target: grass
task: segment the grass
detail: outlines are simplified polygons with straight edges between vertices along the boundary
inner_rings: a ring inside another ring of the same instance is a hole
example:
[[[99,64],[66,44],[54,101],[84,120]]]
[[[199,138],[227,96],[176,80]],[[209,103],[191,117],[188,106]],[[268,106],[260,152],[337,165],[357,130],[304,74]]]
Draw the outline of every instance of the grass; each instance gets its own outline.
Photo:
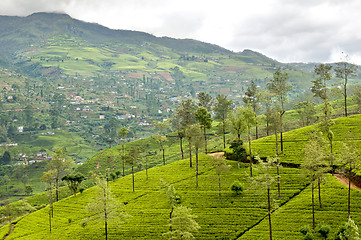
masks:
[[[219,202],[218,187],[214,170],[209,163],[210,158],[202,154],[200,161],[200,172],[198,189],[195,180],[195,169],[189,167],[189,159],[180,160],[178,140],[171,137],[166,150],[167,165],[162,166],[161,157],[159,147],[152,139],[143,139],[126,144],[126,150],[137,146],[142,148],[145,155],[141,157],[143,170],[146,158],[152,168],[148,170],[148,180],[144,170],[135,173],[135,193],[132,192],[132,183],[131,174],[110,183],[111,188],[116,197],[120,202],[125,203],[124,211],[133,216],[119,225],[110,224],[109,239],[116,239],[120,236],[124,239],[161,239],[162,233],[167,231],[167,223],[170,209],[165,192],[159,189],[161,179],[173,184],[182,197],[182,204],[193,209],[201,228],[195,235],[196,239],[268,239],[268,225],[266,197],[266,192],[262,184],[253,184],[248,175],[249,171],[248,164],[241,164],[241,169],[237,168],[236,162],[227,161],[232,167],[230,172],[221,176],[222,196],[222,203]],[[56,203],[52,234],[49,234],[47,218],[47,207],[25,216],[17,223],[14,231],[7,239],[99,239],[104,238],[102,224],[98,222],[90,222],[84,227],[80,226],[88,216],[85,207],[94,195],[94,189],[90,188],[76,197],[70,196]],[[302,177],[300,169],[283,167],[280,171],[281,179],[281,198],[277,198],[277,192],[276,183],[272,184],[271,193],[274,200],[272,218],[274,239],[301,239],[302,235],[298,230],[304,225],[312,225],[311,204],[310,195],[311,190],[307,180]],[[334,235],[340,225],[347,220],[347,188],[329,174],[321,187],[323,205],[322,209],[316,208],[316,224],[323,222],[330,225],[332,230],[330,235]],[[281,158],[282,163],[302,164],[302,149],[313,126],[310,126],[285,133],[285,153]],[[361,115],[355,115],[347,118],[336,119],[333,128],[335,135],[335,146],[336,154],[347,130],[351,129],[353,140],[356,144],[360,144],[360,127]],[[119,155],[121,147],[117,146],[110,149],[105,150],[100,160],[100,171],[105,171],[106,167],[113,166],[120,170],[121,162]],[[253,148],[260,156],[265,157],[274,154],[274,137],[270,136],[253,141]],[[361,191],[352,190],[352,217],[359,226],[361,218],[357,213],[361,210]],[[94,170],[99,160],[100,152],[77,170],[86,173]],[[245,190],[241,196],[236,196],[228,188],[236,179],[242,183]],[[27,201],[32,204],[43,204],[47,201],[45,194],[41,197],[33,196]],[[221,140],[215,137],[209,144],[210,148],[219,146]],[[255,164],[253,173],[257,177],[260,173]],[[0,229],[0,234],[6,232],[8,225]],[[276,169],[272,169],[272,175],[276,176]],[[185,140],[184,149],[188,149]]]
[[[202,227],[195,237],[199,239],[221,238],[230,237],[235,238],[240,232],[244,231],[262,219],[266,215],[265,191],[261,189],[254,189],[247,176],[248,165],[242,165],[241,169],[237,168],[234,162],[229,162],[232,166],[231,173],[222,176],[222,204],[219,203],[217,183],[214,179],[214,171],[208,163],[209,158],[202,156],[200,163],[201,174],[199,178],[199,188],[195,186],[194,168],[189,168],[187,160],[178,161],[165,166],[149,169],[149,177],[147,181],[144,171],[137,173],[135,177],[136,181],[136,191],[132,194],[131,175],[121,178],[110,184],[112,190],[119,201],[127,203],[123,209],[133,217],[125,220],[123,224],[119,226],[110,225],[109,234],[111,239],[121,235],[123,239],[160,239],[162,234],[167,231],[167,217],[170,210],[165,193],[159,187],[161,178],[169,183],[173,183],[176,189],[182,195],[182,204],[192,208],[194,213],[198,216],[197,221]],[[100,223],[90,222],[85,228],[81,227],[81,222],[88,216],[84,209],[95,191],[91,188],[76,197],[69,197],[55,204],[55,209],[52,234],[48,234],[47,213],[47,208],[38,211],[28,215],[18,222],[13,233],[7,239],[50,239],[54,237],[61,239],[100,239],[104,236]],[[283,203],[287,201],[304,187],[303,180],[300,176],[298,169],[285,169],[280,172],[286,176],[284,181],[286,188],[280,202]],[[242,196],[236,196],[229,191],[229,186],[236,179],[240,179],[247,189]],[[67,219],[72,219],[70,224]]]

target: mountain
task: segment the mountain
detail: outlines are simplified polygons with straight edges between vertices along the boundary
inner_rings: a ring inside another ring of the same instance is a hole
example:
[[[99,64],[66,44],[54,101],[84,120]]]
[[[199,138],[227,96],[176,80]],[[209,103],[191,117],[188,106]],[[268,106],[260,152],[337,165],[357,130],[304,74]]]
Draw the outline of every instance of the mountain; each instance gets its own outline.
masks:
[[[147,42],[158,44],[180,51],[184,51],[204,53],[216,52],[225,53],[231,52],[218,46],[189,39],[175,39],[167,37],[163,37],[159,38],[147,33],[135,31],[123,30],[113,30],[95,23],[89,23],[73,19],[68,14],[52,13],[43,13],[35,13],[26,17],[22,17],[0,16],[0,34],[1,52],[9,56],[14,52],[29,46],[37,42],[59,35],[67,35],[81,38],[91,43],[118,42],[133,44],[141,44]]]

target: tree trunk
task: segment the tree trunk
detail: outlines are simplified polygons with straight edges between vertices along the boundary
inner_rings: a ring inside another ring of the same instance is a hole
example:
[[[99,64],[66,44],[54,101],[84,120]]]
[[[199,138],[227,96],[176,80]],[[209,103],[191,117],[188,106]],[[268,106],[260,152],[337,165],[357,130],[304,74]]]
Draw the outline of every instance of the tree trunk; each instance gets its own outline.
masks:
[[[313,186],[314,182],[314,177],[312,177],[311,187],[312,197],[312,207],[313,223],[313,233],[315,233],[315,219],[314,204],[314,184]]]
[[[318,177],[318,188],[319,202],[319,208],[322,208],[321,197],[321,179],[322,178]]]
[[[49,230],[51,234],[52,228],[51,221],[52,215],[51,217],[52,212],[51,214],[51,209],[49,209]]]
[[[257,122],[255,127],[256,133],[256,139],[258,139],[258,126]]]
[[[267,119],[266,124],[266,133],[268,137],[269,135],[269,122]]]
[[[280,194],[280,181],[279,166],[279,159],[277,155],[277,181],[278,195],[279,199],[281,197]]]
[[[108,238],[107,224],[107,215],[105,212],[105,239],[107,240]]]
[[[208,153],[207,148],[207,140],[206,133],[206,129],[204,126],[204,132],[205,146],[205,153],[207,154]]]
[[[190,167],[192,167],[192,152],[191,139],[187,140],[189,141],[189,155],[190,163]]]
[[[272,234],[271,219],[271,211],[270,196],[270,188],[271,187],[267,186],[268,202],[268,208],[269,224],[269,228],[270,240],[272,240]]]
[[[248,126],[248,135],[249,149],[250,165],[250,176],[253,177],[252,164],[252,156],[251,143],[250,126]]]
[[[198,189],[198,177],[199,173],[198,168],[198,148],[196,145],[195,150],[196,164],[196,186]]]
[[[55,180],[56,188],[56,203],[59,199],[59,195],[58,191],[59,187],[59,177],[57,176]]]
[[[180,141],[180,147],[182,159],[184,159],[183,142],[182,144],[183,137],[179,137]]]
[[[284,109],[282,113],[280,116],[280,137],[281,149],[281,153],[282,155],[284,151],[283,140],[283,116],[285,112]]]
[[[223,119],[223,126],[221,127],[223,127],[222,131],[223,129],[222,133],[223,131],[223,140],[224,150],[226,148],[226,144],[225,131],[225,122]]]
[[[351,194],[350,196],[351,188],[351,172],[349,173],[348,182],[349,180],[348,185],[348,218],[350,218],[350,202]]]
[[[171,233],[172,231],[172,215],[174,210],[174,206],[172,206],[171,211],[169,217],[169,224],[170,228],[169,229]],[[171,237],[172,239],[172,236]]]
[[[347,75],[345,75],[344,90],[344,105],[345,117],[346,117],[348,116],[347,111],[347,87],[346,89],[347,85]]]
[[[162,154],[163,160],[163,164],[166,165],[165,154],[165,150],[163,146],[162,147]]]
[[[276,152],[277,158],[279,156],[278,141],[278,136],[277,131],[276,129],[274,133],[275,135],[275,140]]]
[[[123,142],[122,146],[123,152],[122,163],[123,177],[125,176],[125,158],[124,160],[125,156],[125,147]]]
[[[133,188],[133,192],[135,192],[135,185],[134,187],[135,183],[134,169],[134,164],[132,164],[132,180]]]
[[[219,192],[219,201],[221,205],[221,174],[218,174],[218,178]]]

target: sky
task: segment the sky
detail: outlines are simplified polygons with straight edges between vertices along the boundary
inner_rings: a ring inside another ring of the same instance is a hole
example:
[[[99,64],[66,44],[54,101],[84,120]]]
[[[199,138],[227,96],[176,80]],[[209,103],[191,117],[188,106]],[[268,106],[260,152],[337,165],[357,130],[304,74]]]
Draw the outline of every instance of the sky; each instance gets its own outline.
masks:
[[[133,30],[146,32],[159,37],[164,36],[176,38],[190,38],[217,45],[236,52],[251,49],[281,62],[338,62],[348,56],[349,62],[361,65],[361,0],[355,0],[197,0],[0,0],[0,15],[26,16],[36,12],[58,12],[68,14],[72,17],[83,21],[97,23],[113,29]]]

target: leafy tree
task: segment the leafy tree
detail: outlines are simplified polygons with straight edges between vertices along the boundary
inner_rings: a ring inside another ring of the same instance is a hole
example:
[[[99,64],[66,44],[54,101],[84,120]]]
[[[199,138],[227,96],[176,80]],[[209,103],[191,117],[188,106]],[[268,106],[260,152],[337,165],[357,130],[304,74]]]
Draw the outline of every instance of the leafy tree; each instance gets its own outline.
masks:
[[[27,195],[31,195],[33,193],[33,189],[30,185],[26,185],[25,188],[25,194]]]
[[[252,143],[251,134],[251,127],[255,125],[256,123],[256,116],[252,109],[253,108],[247,107],[242,107],[240,110],[241,114],[243,117],[243,121],[245,125],[247,128],[247,134],[249,150],[249,154],[250,170],[250,174],[251,178],[253,176],[252,169],[252,160],[253,162],[252,156],[252,152],[251,141]]]
[[[213,120],[210,113],[206,110],[208,109],[202,106],[201,106],[196,110],[195,115],[195,117],[198,123],[199,123],[203,130],[203,134],[205,142],[205,152],[207,155],[207,137],[206,130],[211,128]]]
[[[246,150],[243,146],[243,142],[242,140],[237,138],[230,142],[230,147],[233,151],[232,158],[233,159],[238,161],[238,168],[240,168],[240,163],[241,161],[246,159],[247,157]]]
[[[1,158],[1,164],[4,165],[10,164],[11,160],[11,156],[9,151],[5,151]]]
[[[189,139],[190,142],[193,143],[195,151],[196,169],[196,186],[198,187],[199,166],[198,162],[199,150],[202,140],[200,125],[196,124],[188,127],[186,132],[187,136],[190,136]],[[191,168],[192,166],[192,162],[190,158]],[[191,152],[191,147],[190,150]]]
[[[168,122],[161,122],[153,121],[155,128],[158,133],[153,135],[152,138],[160,145],[162,152],[162,156],[164,166],[166,162],[165,155],[165,149],[167,141],[166,132],[169,127],[169,126]]]
[[[269,222],[269,228],[270,240],[272,240],[272,231],[271,212],[271,196],[270,192],[271,188],[271,185],[274,180],[274,179],[271,174],[271,170],[272,166],[274,166],[276,162],[276,158],[268,157],[266,161],[265,162],[261,160],[257,155],[256,157],[255,157],[259,164],[262,174],[258,176],[258,177],[254,179],[255,182],[259,182],[264,183],[267,193],[268,214]]]
[[[317,76],[318,76],[317,79],[312,81],[313,85],[311,88],[311,90],[314,95],[314,97],[318,97],[322,99],[324,102],[327,98],[328,100],[327,81],[329,81],[332,77],[332,76],[330,72],[332,68],[332,66],[328,64],[320,64],[316,66],[315,65],[314,71]]]
[[[124,139],[125,137],[129,132],[127,128],[123,126],[118,132],[118,134],[121,138],[122,140],[123,138],[122,147],[122,162],[123,178],[125,175],[125,141]]]
[[[207,93],[202,92],[198,94],[197,97],[199,101],[198,105],[199,107],[203,107],[207,109],[207,111],[211,111],[212,104],[213,104],[212,100],[213,100],[211,96]]]
[[[336,77],[343,79],[343,86],[344,106],[344,112],[346,117],[348,116],[347,107],[347,85],[349,77],[354,76],[357,69],[357,66],[348,62],[349,60],[349,58],[347,54],[343,62],[336,63],[335,74],[336,72]]]
[[[218,185],[218,189],[219,203],[222,204],[222,199],[221,195],[222,191],[222,181],[221,177],[229,172],[231,166],[227,164],[226,160],[222,158],[216,158],[212,157],[210,161],[210,163],[215,171],[216,179],[216,181]]]
[[[132,178],[132,187],[134,193],[135,191],[135,173],[134,169],[138,164],[139,166],[139,162],[140,150],[137,148],[131,148],[126,156],[126,163],[130,165],[131,166]]]
[[[329,234],[331,230],[330,226],[328,224],[322,223],[318,226],[318,231],[323,238],[326,239],[327,239]]]
[[[303,127],[307,126],[313,123],[315,118],[316,110],[315,111],[315,106],[311,101],[307,100],[294,105],[293,109],[295,109],[296,110],[298,114],[302,124],[300,125]]]
[[[232,107],[232,100],[228,100],[227,98],[228,97],[223,95],[219,95],[216,97],[216,101],[214,109],[215,115],[215,119],[220,121],[221,123],[222,129],[223,143],[223,147],[226,148],[226,141],[225,137],[226,131],[226,120],[230,111],[231,111]]]
[[[358,227],[355,223],[351,218],[348,218],[348,221],[340,227],[340,228],[335,237],[335,240],[360,240]]]
[[[334,124],[334,122],[331,118],[332,112],[332,108],[330,104],[327,99],[326,99],[323,106],[323,111],[324,113],[321,118],[321,122],[319,123],[319,127],[320,129],[326,136],[329,141],[330,145],[331,161],[331,166],[333,169],[333,155],[332,157],[333,151],[333,142],[334,134],[331,128]]]
[[[48,185],[48,189],[47,187],[48,192],[49,208],[48,214],[49,216],[49,230],[51,234],[52,228],[52,219],[54,211],[53,210],[53,195],[52,191],[54,187],[54,180],[55,170],[50,170],[46,172],[45,172],[41,178],[41,181],[47,183]]]
[[[242,115],[242,111],[239,107],[236,111],[237,112],[231,112],[229,115],[228,120],[227,118],[229,128],[232,133],[236,134],[238,139],[242,138],[241,137],[241,135],[245,130],[246,126],[244,121],[244,117]]]
[[[265,106],[265,111],[264,116],[265,114],[266,128],[266,132],[267,136],[269,136],[270,126],[269,126],[271,121],[272,115],[272,96],[270,92],[268,91],[263,91],[261,92],[262,98],[262,100]]]
[[[179,205],[181,201],[181,196],[177,193],[173,185],[167,183],[161,179],[161,188],[164,189],[167,195],[171,209],[170,213],[169,214],[169,231],[171,234],[173,230],[172,227],[172,220],[174,209],[178,203]]]
[[[56,199],[54,200],[58,201],[59,199],[59,183],[63,175],[65,175],[70,169],[71,161],[67,159],[66,158],[66,149],[64,148],[59,148],[55,153],[53,159],[48,162],[47,167],[49,170],[53,170],[53,177],[55,181],[55,187]]]
[[[241,194],[243,191],[243,185],[237,180],[236,180],[231,184],[230,189],[232,191],[237,195]]]
[[[351,203],[351,181],[353,170],[359,168],[359,164],[358,160],[360,155],[360,153],[356,147],[350,143],[348,142],[342,142],[342,147],[340,148],[339,161],[341,165],[340,171],[347,176],[348,180],[348,215],[349,219],[351,217],[350,213]]]
[[[245,91],[245,95],[243,98],[243,102],[247,105],[251,106],[252,109],[256,116],[256,120],[257,120],[257,115],[260,109],[260,91],[257,87],[254,81],[252,79],[250,87],[249,85],[246,92]],[[256,130],[256,139],[258,139],[258,125],[257,121],[256,122],[255,128]]]
[[[114,140],[117,135],[117,130],[119,125],[119,121],[118,120],[114,118],[111,118],[105,123],[104,128],[105,136],[109,139],[114,141]]]
[[[105,179],[97,178],[96,193],[87,206],[87,213],[89,213],[91,217],[84,221],[87,222],[96,220],[101,221],[104,225],[105,239],[108,240],[108,224],[114,222],[112,223],[119,224],[122,219],[130,216],[121,211],[122,207],[123,209],[123,204],[116,200],[111,191],[106,180]]]
[[[180,147],[181,151],[182,159],[184,159],[183,146],[182,141],[185,136],[185,132],[187,127],[195,123],[196,122],[195,115],[196,105],[192,102],[193,101],[189,99],[187,100],[182,100],[181,106],[178,107],[174,116],[173,115],[172,123],[177,132],[177,135],[180,140]]]
[[[287,100],[287,98],[288,92],[292,90],[292,86],[288,85],[288,82],[289,78],[288,73],[277,70],[273,75],[273,77],[267,85],[268,90],[278,99],[278,102],[281,107],[280,110],[280,134],[281,150],[281,154],[283,154],[283,116],[285,112],[285,106],[284,106]]]
[[[304,161],[301,166],[305,175],[310,178],[311,182],[312,202],[313,229],[313,233],[315,233],[315,224],[314,203],[314,182],[323,174],[329,170],[328,166],[328,162],[327,160],[328,156],[327,151],[325,147],[325,143],[320,132],[313,132],[309,140],[306,144],[304,148]],[[319,199],[321,201],[320,189],[319,189]],[[322,202],[320,201],[320,207]]]
[[[194,220],[197,216],[192,214],[192,209],[184,206],[176,206],[174,210],[174,214],[171,225],[172,231],[166,232],[168,233],[163,234],[166,238],[171,239],[180,239],[178,240],[194,239],[192,232],[197,232],[200,227],[198,223]]]
[[[71,174],[70,174],[63,176],[61,180],[66,182],[71,192],[72,191],[74,195],[74,197],[76,197],[76,193],[81,183],[85,180],[85,176],[83,174],[79,173],[73,173]]]

